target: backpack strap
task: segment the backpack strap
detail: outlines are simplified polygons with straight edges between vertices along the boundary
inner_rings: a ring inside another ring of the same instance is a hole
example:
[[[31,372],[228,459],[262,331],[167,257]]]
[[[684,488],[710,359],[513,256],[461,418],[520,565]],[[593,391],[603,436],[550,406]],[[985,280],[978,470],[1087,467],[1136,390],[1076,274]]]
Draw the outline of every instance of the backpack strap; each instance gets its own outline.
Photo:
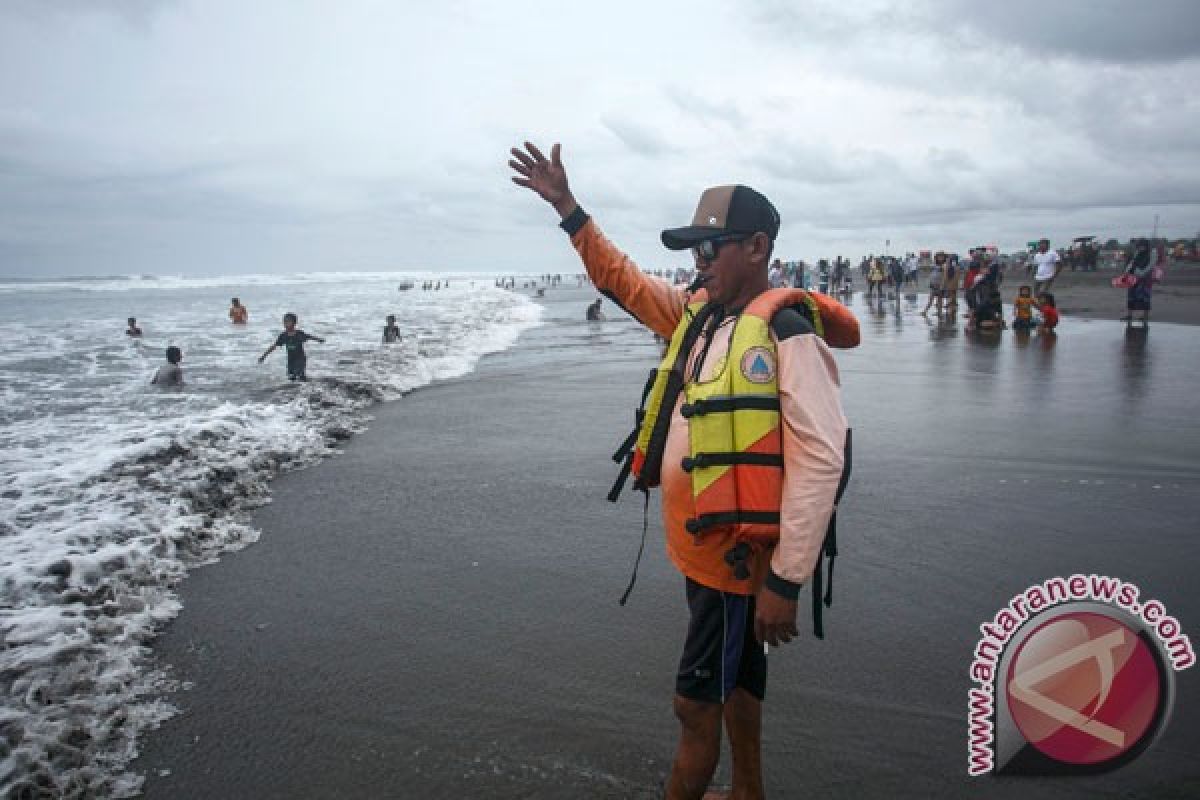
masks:
[[[822,606],[831,607],[832,598],[834,563],[838,554],[837,543],[837,517],[838,507],[848,483],[852,469],[852,430],[847,428],[844,449],[844,465],[835,496],[835,502],[812,581],[812,610],[814,633],[817,638],[824,639]],[[827,565],[827,576],[822,573],[823,563]]]

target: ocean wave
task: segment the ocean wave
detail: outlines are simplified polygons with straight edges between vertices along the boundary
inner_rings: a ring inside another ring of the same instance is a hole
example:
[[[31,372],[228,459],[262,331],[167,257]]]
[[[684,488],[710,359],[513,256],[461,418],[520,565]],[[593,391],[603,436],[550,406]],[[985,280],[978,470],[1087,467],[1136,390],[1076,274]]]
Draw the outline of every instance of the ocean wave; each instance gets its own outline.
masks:
[[[346,343],[316,361],[321,373],[308,383],[286,385],[251,369],[229,369],[230,359],[259,348],[219,331],[208,345],[193,347],[198,354],[186,391],[170,395],[147,390],[143,371],[151,365],[139,345],[103,343],[92,329],[62,332],[61,361],[0,359],[0,378],[19,388],[0,430],[0,681],[0,797],[125,797],[138,792],[142,779],[124,768],[136,754],[137,734],[168,719],[175,709],[161,697],[174,686],[170,675],[154,665],[146,644],[181,609],[175,589],[190,569],[258,540],[248,512],[269,500],[269,481],[281,471],[312,463],[337,451],[341,442],[365,429],[371,407],[429,383],[467,374],[484,354],[506,349],[539,320],[541,309],[525,298],[491,288],[425,299],[422,316],[408,321],[404,346],[395,349],[369,345],[369,337],[342,336]],[[352,315],[342,325],[365,325],[375,306],[348,290],[310,315]],[[174,335],[200,339],[206,330],[176,311]]]

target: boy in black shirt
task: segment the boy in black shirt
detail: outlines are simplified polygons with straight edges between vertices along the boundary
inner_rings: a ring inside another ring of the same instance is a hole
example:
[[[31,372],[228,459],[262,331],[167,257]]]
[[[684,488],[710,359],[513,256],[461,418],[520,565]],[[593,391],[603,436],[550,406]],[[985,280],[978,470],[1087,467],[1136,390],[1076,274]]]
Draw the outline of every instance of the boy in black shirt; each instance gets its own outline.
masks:
[[[288,379],[294,381],[307,381],[305,372],[306,358],[303,343],[310,340],[324,343],[323,339],[308,334],[296,328],[298,319],[296,314],[289,312],[284,315],[283,322],[285,329],[277,338],[275,342],[262,354],[258,360],[260,364],[278,347],[285,347],[287,352],[287,371]]]

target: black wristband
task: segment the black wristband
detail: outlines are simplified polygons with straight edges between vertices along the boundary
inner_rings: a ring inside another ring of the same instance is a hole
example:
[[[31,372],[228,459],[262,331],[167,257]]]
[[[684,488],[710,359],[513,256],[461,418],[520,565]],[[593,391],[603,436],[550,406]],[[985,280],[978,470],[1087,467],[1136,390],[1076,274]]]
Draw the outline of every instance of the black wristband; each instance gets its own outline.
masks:
[[[575,210],[560,222],[560,228],[570,236],[574,236],[587,222],[590,218],[588,214],[578,205]]]
[[[772,569],[768,568],[767,574],[765,580],[765,587],[774,593],[786,599],[793,601],[797,600],[799,592],[803,585],[802,583],[795,583],[784,579],[778,576]]]

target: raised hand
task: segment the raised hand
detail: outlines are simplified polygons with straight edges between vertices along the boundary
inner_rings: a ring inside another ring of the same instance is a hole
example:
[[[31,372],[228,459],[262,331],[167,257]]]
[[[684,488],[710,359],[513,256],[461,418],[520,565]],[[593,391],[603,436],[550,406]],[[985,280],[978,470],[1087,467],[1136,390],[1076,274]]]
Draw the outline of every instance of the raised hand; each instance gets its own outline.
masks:
[[[524,142],[524,150],[515,147],[510,150],[513,158],[509,160],[509,166],[518,174],[511,177],[514,183],[535,192],[554,207],[564,217],[570,214],[577,206],[569,187],[566,172],[561,160],[561,145],[556,143],[551,150],[551,158],[547,159],[535,144]]]

